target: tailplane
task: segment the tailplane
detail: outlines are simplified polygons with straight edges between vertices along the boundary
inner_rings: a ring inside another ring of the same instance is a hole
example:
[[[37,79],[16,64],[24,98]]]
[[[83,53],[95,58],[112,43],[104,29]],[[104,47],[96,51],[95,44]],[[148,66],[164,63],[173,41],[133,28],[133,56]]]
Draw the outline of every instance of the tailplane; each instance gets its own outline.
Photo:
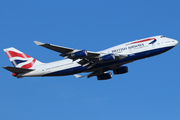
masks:
[[[27,73],[33,71],[34,69],[18,68],[16,67],[5,66],[7,67],[2,67],[5,69],[13,73],[11,74],[15,77],[19,74],[23,73]]]
[[[23,68],[27,69],[32,68],[35,66],[43,64],[43,63],[33,58],[18,50],[12,47],[10,48],[4,49],[4,51],[14,66],[14,67],[19,68]]]

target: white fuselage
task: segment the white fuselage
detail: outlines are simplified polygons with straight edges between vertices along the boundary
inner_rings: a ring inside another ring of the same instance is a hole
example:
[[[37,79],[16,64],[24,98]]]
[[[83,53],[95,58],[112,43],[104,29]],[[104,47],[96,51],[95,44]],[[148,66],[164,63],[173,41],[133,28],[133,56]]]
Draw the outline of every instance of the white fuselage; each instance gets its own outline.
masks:
[[[111,67],[120,66],[129,62],[141,59],[159,54],[164,52],[172,48],[177,45],[178,42],[176,40],[172,39],[162,36],[154,36],[154,37],[142,39],[143,40],[138,40],[122,44],[121,44],[99,52],[102,55],[108,54],[112,53],[118,55],[126,54],[129,55],[125,58],[117,61],[113,61],[105,63],[99,64],[88,70],[86,69],[88,68],[84,67],[77,62],[80,60],[76,60],[74,61],[70,59],[66,59],[54,62],[49,63],[45,63],[34,67],[31,69],[35,69],[34,71],[26,73],[27,74],[19,74],[18,77],[40,76],[57,76],[70,75],[82,72],[88,72],[93,71],[100,68],[106,68],[108,67],[110,71],[111,69]]]

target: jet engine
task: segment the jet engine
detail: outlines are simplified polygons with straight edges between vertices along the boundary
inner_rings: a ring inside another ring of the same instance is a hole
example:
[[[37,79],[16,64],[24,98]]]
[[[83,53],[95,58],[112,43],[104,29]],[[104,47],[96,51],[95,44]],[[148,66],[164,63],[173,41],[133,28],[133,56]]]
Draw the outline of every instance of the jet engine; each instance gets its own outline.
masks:
[[[77,58],[86,57],[88,54],[86,50],[82,50],[75,52],[71,54],[71,58]]]
[[[122,66],[117,69],[113,70],[114,75],[119,74],[123,74],[128,72],[128,67],[126,66]]]
[[[112,75],[109,71],[108,73],[104,73],[100,75],[97,76],[97,79],[100,80],[106,80],[112,78]]]
[[[115,60],[115,55],[111,54],[106,54],[108,55],[105,55],[99,58],[100,61],[105,61],[103,62],[108,61]]]

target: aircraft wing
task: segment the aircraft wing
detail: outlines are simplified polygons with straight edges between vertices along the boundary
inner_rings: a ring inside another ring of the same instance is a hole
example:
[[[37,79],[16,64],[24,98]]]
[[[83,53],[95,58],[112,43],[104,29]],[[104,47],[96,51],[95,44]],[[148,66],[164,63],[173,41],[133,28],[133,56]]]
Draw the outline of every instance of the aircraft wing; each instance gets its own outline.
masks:
[[[57,52],[61,53],[60,56],[69,58],[74,60],[74,58],[72,58],[69,56],[67,55],[72,53],[75,52],[79,51],[81,50],[69,48],[55,45],[46,43],[43,43],[38,41],[34,41],[36,45],[37,44],[39,46],[41,46],[49,49]],[[88,59],[92,57],[99,56],[100,54],[96,52],[87,51],[88,56],[87,54],[86,58],[88,58]]]
[[[73,61],[79,59],[81,59],[77,62],[88,69],[94,66],[100,62],[100,57],[105,56],[106,56],[108,59],[110,55],[110,57],[112,57],[113,58],[116,60],[122,59],[128,56],[127,55],[127,54],[116,55],[114,54],[109,54],[109,56],[108,56],[105,55],[107,55],[106,53],[94,52],[83,50],[74,49],[60,46],[55,45],[46,43],[44,43],[37,41],[35,41],[33,42],[39,46],[41,46],[57,52],[61,53],[60,56],[63,56],[61,57],[72,59]],[[115,58],[117,57],[119,59],[116,59]]]

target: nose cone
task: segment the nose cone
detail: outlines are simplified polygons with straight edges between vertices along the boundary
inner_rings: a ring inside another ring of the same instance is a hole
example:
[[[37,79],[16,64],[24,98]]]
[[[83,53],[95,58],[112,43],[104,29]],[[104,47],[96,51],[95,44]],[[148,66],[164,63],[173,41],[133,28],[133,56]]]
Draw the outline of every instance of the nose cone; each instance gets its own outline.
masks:
[[[174,39],[170,38],[168,38],[166,39],[167,43],[166,45],[169,46],[175,47],[178,43],[178,41]]]
[[[178,41],[177,40],[173,40],[175,41],[175,47],[178,43]]]
[[[178,44],[178,41],[174,39],[172,41],[172,45],[175,46]]]

